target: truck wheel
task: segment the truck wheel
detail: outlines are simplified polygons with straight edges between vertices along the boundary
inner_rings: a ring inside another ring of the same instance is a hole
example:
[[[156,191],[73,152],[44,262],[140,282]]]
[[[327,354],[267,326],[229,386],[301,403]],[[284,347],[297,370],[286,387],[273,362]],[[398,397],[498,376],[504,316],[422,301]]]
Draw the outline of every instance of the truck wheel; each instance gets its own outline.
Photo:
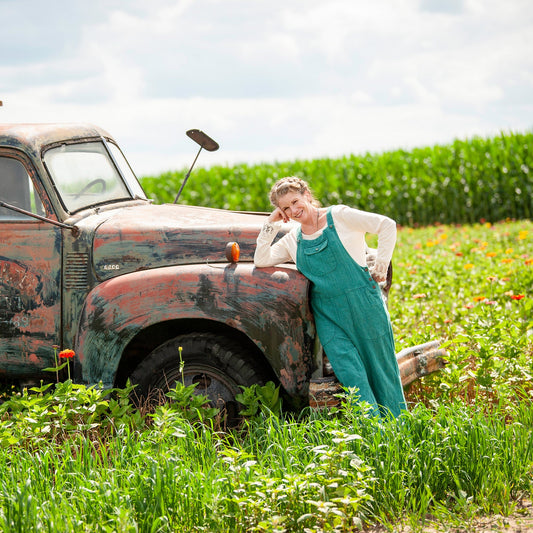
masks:
[[[252,365],[249,359],[249,352],[244,350],[240,345],[223,336],[206,333],[193,333],[178,336],[155,348],[144,361],[139,364],[130,377],[131,383],[136,384],[135,393],[139,401],[155,399],[174,387],[175,382],[183,379],[186,386],[196,383],[195,393],[208,396],[212,406],[225,410],[228,420],[237,418],[240,408],[235,396],[242,391],[238,385],[249,386],[255,383],[264,383],[266,379],[264,372]],[[182,347],[183,377],[180,371],[180,360],[179,351]]]

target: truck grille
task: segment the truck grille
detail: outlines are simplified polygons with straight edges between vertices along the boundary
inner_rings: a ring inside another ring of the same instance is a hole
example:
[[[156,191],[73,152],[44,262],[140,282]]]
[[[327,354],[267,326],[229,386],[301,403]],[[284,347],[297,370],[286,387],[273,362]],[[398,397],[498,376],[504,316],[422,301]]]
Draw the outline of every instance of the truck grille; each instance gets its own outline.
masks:
[[[86,289],[88,285],[88,253],[67,253],[65,267],[65,288],[70,289]]]

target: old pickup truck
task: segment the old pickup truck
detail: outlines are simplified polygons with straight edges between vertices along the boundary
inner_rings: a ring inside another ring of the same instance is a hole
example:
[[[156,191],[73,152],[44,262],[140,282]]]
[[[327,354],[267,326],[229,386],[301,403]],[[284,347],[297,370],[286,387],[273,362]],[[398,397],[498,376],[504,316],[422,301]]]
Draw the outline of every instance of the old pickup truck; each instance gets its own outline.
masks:
[[[120,388],[130,379],[141,394],[170,387],[178,379],[197,384],[197,390],[233,412],[239,409],[234,399],[241,387],[273,380],[296,405],[307,404],[310,381],[324,376],[325,358],[316,335],[308,300],[308,281],[291,265],[262,269],[254,268],[252,258],[257,236],[265,215],[175,204],[155,205],[149,200],[115,140],[105,131],[92,125],[52,124],[20,125],[0,125],[0,380],[27,385],[52,378],[44,369],[55,365],[55,347],[73,349],[76,353],[71,371],[74,381]],[[435,346],[414,348],[400,356],[404,383],[437,369]],[[227,247],[235,250],[238,243],[237,254],[227,256]]]

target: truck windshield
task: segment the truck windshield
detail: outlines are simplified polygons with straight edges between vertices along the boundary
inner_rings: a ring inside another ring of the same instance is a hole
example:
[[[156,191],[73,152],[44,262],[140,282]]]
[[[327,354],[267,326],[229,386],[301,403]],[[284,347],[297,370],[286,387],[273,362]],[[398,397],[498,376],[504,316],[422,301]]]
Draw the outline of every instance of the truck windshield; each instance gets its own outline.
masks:
[[[117,148],[113,152],[114,163],[103,142],[88,142],[77,144],[65,144],[48,150],[44,155],[44,161],[64,205],[67,211],[74,212],[88,207],[120,200],[131,200],[133,197],[147,199],[125,159]],[[122,177],[114,164],[121,165]]]

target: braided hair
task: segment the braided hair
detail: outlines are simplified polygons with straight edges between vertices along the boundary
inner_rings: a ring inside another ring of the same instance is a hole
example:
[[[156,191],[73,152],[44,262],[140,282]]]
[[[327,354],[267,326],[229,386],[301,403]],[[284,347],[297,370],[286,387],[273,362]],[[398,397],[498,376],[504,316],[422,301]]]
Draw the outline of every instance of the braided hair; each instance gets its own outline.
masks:
[[[319,206],[319,203],[314,196],[307,182],[300,178],[294,176],[290,176],[279,179],[272,187],[269,194],[269,198],[271,203],[274,207],[278,207],[279,198],[290,192],[296,192],[302,195],[309,194],[311,204],[315,206]]]

